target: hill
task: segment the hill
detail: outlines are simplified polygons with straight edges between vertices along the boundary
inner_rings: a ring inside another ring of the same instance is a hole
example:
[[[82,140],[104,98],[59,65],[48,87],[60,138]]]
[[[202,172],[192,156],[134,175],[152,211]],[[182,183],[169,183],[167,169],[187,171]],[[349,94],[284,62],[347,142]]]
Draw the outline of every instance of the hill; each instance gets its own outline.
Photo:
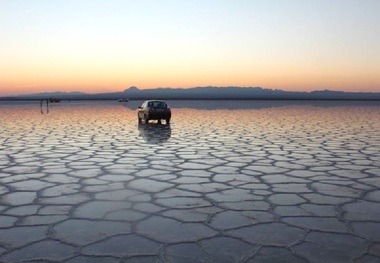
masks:
[[[203,100],[201,99],[214,100],[222,99],[225,100],[244,100],[242,99],[257,100],[380,100],[380,93],[356,92],[346,92],[323,90],[324,91],[301,92],[293,92],[276,89],[267,89],[259,87],[211,87],[177,88],[165,88],[145,89],[141,90],[133,86],[121,92],[102,93],[92,94],[77,92],[54,92],[23,95],[0,98],[2,100],[34,100],[47,99],[52,97],[61,99],[82,100],[116,100],[122,97],[127,97],[132,100],[160,99]]]
[[[123,96],[133,99],[148,99],[152,98],[161,99],[250,99],[283,100],[293,99],[330,100],[342,99],[355,100],[380,100],[380,93],[344,92],[323,90],[325,91],[301,92],[292,92],[280,90],[265,89],[260,87],[198,87],[186,89],[176,88],[163,88],[139,90],[137,87],[131,87],[123,91]]]

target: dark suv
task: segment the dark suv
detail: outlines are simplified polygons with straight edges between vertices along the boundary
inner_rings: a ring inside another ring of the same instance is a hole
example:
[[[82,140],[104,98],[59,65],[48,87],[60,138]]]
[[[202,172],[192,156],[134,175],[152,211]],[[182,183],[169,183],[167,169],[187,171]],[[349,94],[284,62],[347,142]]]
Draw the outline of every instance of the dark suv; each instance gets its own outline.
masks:
[[[169,107],[166,102],[158,100],[147,100],[149,101],[145,101],[142,105],[138,107],[138,120],[140,124],[144,118],[145,123],[148,123],[150,119],[151,120],[158,120],[158,124],[159,122],[160,124],[162,119],[165,119],[167,125],[168,124],[170,123],[171,115],[171,111]]]

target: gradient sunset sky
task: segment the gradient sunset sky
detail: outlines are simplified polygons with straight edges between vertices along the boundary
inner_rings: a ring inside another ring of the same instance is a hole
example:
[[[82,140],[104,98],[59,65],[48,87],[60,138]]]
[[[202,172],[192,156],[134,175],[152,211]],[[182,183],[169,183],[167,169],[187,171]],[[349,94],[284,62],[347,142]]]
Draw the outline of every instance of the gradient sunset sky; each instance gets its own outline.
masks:
[[[335,90],[380,92],[380,0],[158,0],[0,0],[0,96],[40,92],[61,91],[105,92],[120,91],[133,85],[140,88],[214,86],[255,86],[293,91],[305,91],[326,89]]]

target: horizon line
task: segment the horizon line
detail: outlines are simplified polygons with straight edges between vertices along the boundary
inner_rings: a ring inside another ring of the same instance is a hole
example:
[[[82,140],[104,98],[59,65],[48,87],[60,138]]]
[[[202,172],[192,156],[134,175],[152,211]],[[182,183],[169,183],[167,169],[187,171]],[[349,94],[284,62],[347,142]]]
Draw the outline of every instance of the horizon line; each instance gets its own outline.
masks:
[[[85,95],[109,94],[112,93],[122,93],[130,89],[136,89],[140,91],[151,90],[167,89],[178,90],[187,90],[205,88],[227,89],[228,88],[251,89],[259,89],[271,91],[279,91],[291,93],[304,93],[325,92],[348,93],[359,93],[376,94],[380,93],[380,91],[345,91],[329,89],[319,89],[307,91],[308,90],[299,91],[287,90],[276,88],[275,89],[271,88],[266,88],[258,86],[210,86],[179,87],[163,87],[147,88],[141,89],[135,86],[131,86],[120,91],[114,90],[116,91],[92,92],[87,92],[78,90],[68,91],[57,90],[55,91],[45,91],[33,93],[14,94],[8,95],[4,95],[0,96],[0,98],[4,98],[24,96],[32,96],[59,93],[67,95],[75,93]]]

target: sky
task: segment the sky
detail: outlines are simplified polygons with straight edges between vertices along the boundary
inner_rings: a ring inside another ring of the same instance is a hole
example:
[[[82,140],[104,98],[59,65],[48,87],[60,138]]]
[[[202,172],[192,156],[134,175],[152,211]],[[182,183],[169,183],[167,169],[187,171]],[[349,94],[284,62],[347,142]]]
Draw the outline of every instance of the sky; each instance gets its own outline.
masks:
[[[333,90],[347,91],[380,92],[380,0],[159,0],[0,0],[0,95],[11,95],[58,91],[79,91],[92,93],[120,91],[131,86],[136,86],[141,89],[161,87],[185,88],[203,86],[226,86],[259,87],[292,91]]]

